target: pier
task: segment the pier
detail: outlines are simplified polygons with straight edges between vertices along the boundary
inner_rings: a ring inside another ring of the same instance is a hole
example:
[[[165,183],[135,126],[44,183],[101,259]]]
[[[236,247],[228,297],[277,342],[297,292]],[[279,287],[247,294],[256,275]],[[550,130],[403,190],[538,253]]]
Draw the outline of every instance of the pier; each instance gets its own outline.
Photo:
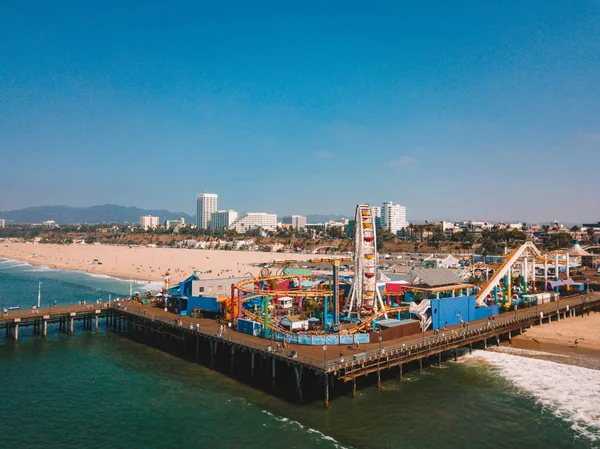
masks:
[[[60,333],[74,334],[74,322],[83,322],[83,329],[95,332],[101,329],[122,334],[129,338],[205,365],[283,397],[298,401],[323,400],[324,406],[328,408],[330,398],[342,394],[356,395],[358,385],[381,385],[382,378],[401,380],[405,371],[422,371],[424,365],[439,364],[448,359],[456,360],[460,353],[499,344],[521,333],[528,327],[576,317],[600,309],[600,294],[595,293],[566,299],[499,315],[494,319],[472,322],[466,327],[454,326],[435,334],[431,331],[400,339],[362,345],[358,348],[343,345],[331,346],[278,345],[275,341],[236,332],[225,323],[211,319],[182,317],[151,306],[128,302],[106,304],[76,305],[30,310],[13,310],[0,319],[0,330],[9,339],[18,340],[20,327],[33,327],[34,335],[47,336],[49,325],[57,326]],[[225,331],[219,332],[223,324]]]
[[[52,306],[54,307],[19,310],[11,310],[3,314],[0,318],[0,332],[4,331],[5,337],[15,340],[19,340],[19,329],[32,327],[35,335],[47,336],[49,325],[53,325],[58,324],[58,328],[59,332],[73,334],[75,322],[83,322],[83,328],[98,331],[100,326],[100,319],[106,319],[109,314],[109,306],[107,303],[99,304],[92,304]]]

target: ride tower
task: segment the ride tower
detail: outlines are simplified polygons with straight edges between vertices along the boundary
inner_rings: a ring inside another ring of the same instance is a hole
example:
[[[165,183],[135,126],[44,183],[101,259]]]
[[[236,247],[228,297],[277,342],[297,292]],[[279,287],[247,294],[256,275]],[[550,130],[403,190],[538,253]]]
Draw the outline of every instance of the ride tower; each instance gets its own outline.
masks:
[[[374,314],[378,312],[381,301],[376,289],[377,269],[377,247],[375,218],[370,204],[357,205],[355,217],[354,234],[354,278],[349,298],[349,302],[345,311],[348,317],[360,318]]]

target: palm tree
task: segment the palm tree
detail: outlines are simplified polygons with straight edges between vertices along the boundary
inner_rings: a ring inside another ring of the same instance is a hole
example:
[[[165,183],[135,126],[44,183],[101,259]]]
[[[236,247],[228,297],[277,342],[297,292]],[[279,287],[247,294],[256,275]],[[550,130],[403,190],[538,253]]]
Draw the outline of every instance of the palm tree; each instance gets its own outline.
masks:
[[[594,242],[595,230],[596,229],[592,227],[588,227],[586,232],[588,236],[589,241],[593,244]]]

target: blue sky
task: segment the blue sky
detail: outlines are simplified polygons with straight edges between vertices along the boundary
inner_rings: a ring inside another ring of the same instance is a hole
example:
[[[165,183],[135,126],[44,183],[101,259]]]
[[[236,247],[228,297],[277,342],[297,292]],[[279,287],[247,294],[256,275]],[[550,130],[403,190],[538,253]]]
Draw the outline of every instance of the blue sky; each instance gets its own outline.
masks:
[[[84,206],[109,203],[194,212],[196,192],[218,192],[220,208],[283,213],[352,213],[356,203],[392,201],[408,206],[408,219],[473,219],[583,222],[600,218],[600,2],[593,0],[557,1],[441,1],[419,2],[157,2],[3,1],[0,9],[0,209],[57,204]]]

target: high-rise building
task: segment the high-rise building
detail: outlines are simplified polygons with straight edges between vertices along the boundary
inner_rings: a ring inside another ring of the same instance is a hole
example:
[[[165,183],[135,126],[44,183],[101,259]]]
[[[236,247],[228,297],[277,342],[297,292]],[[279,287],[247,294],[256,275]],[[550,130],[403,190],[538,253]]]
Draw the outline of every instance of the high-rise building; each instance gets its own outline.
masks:
[[[146,230],[150,228],[155,229],[160,226],[159,225],[159,217],[153,216],[147,215],[149,216],[144,216],[140,217],[140,226]]]
[[[197,229],[208,229],[212,218],[212,214],[218,210],[218,194],[205,193],[196,195],[197,207]]]
[[[238,215],[237,211],[231,210],[220,210],[222,211],[213,212],[211,219],[210,228],[216,230],[224,229],[228,229],[231,224],[237,219]]]
[[[394,204],[391,202],[384,202],[382,209],[384,229],[395,234],[399,231],[407,227],[406,214],[406,208],[400,205]]]
[[[4,219],[0,219],[0,228],[4,228],[6,224],[6,220]]]
[[[384,228],[384,221],[382,215],[382,207],[380,206],[371,206],[371,207],[376,229],[383,228]]]
[[[295,215],[282,216],[282,225],[286,225],[294,229],[306,229],[307,219],[305,216]]]
[[[244,233],[250,230],[258,228],[269,230],[274,230],[277,225],[277,214],[259,213],[248,213],[240,215],[230,226],[230,229],[234,229],[237,233]]]

